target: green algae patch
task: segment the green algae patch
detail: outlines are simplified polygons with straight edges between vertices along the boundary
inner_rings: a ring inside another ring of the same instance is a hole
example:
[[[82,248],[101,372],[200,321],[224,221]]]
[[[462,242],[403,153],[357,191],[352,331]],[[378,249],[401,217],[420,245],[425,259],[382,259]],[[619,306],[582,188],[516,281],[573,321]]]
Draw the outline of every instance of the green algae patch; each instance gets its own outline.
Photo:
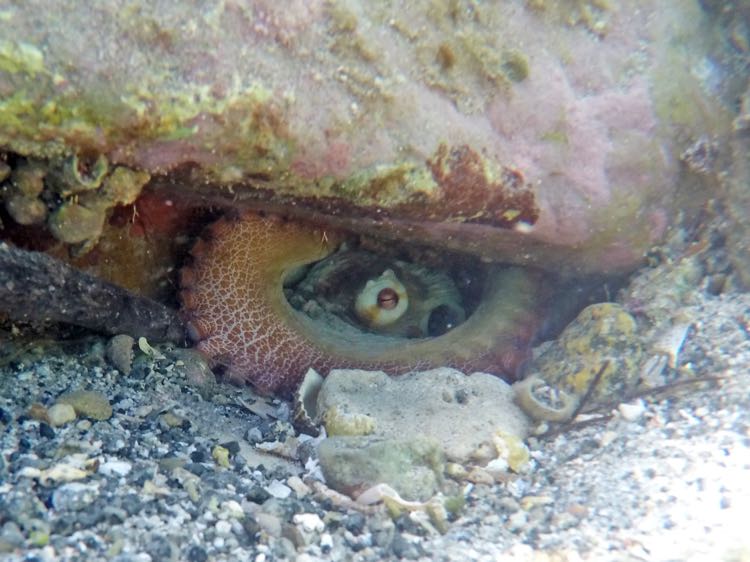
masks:
[[[126,92],[116,92],[99,83],[95,87],[76,85],[74,79],[53,73],[46,68],[40,51],[31,45],[20,46],[6,41],[0,44],[0,84],[6,82],[11,85],[12,94],[0,100],[0,144],[7,150],[44,159],[54,160],[82,153],[108,154],[117,150],[119,162],[135,164],[144,151],[153,150],[154,157],[153,171],[160,171],[159,146],[173,146],[184,152],[197,155],[207,177],[217,181],[241,179],[243,173],[279,176],[288,172],[293,147],[272,94],[261,86],[254,85],[232,92],[221,98],[212,95],[207,86],[191,86],[179,91],[153,85],[135,86]],[[154,81],[167,81],[166,75]],[[223,126],[228,122],[234,123],[232,127]]]
[[[35,46],[27,43],[2,40],[0,43],[0,71],[7,72],[13,74],[23,73],[33,76],[45,70],[43,53]]]
[[[427,196],[434,193],[438,187],[431,174],[426,168],[413,163],[406,162],[390,165],[380,165],[365,169],[353,174],[345,180],[333,185],[332,194],[346,198],[357,198],[361,203],[376,204],[384,208],[392,207],[408,202],[410,198],[419,193]]]

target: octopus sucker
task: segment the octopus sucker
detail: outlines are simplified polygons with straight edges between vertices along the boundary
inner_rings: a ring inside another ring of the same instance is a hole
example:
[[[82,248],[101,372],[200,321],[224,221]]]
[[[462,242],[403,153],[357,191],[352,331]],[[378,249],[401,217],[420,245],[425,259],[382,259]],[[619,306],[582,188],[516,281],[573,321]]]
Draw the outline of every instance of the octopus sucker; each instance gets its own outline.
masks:
[[[331,256],[347,235],[302,221],[288,221],[276,216],[247,212],[238,216],[219,219],[196,244],[192,252],[192,263],[183,268],[181,275],[183,313],[200,350],[222,366],[230,379],[250,383],[261,393],[292,394],[310,367],[325,375],[332,367],[380,369],[395,375],[413,370],[445,365],[469,371],[482,370],[511,378],[525,358],[537,323],[541,279],[535,272],[514,267],[488,266],[481,300],[466,320],[439,336],[413,338],[375,333],[349,325],[326,322],[292,306],[284,289],[288,282],[299,277],[301,268]],[[386,292],[379,303],[386,308],[393,305],[391,292]],[[439,276],[431,275],[425,285],[435,284]],[[420,295],[413,295],[408,302],[420,300]],[[385,264],[377,277],[390,269]]]

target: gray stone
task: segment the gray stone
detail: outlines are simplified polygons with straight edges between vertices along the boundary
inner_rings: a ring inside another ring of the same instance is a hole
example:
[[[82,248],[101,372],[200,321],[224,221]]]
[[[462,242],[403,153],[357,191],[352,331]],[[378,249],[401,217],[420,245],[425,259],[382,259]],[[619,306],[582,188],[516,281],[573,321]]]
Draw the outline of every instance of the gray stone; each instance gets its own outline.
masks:
[[[0,552],[11,552],[15,549],[23,547],[25,540],[23,534],[17,524],[11,520],[5,523],[0,531]]]
[[[384,438],[371,436],[359,437],[346,436],[326,438],[319,446],[319,455],[320,465],[327,484],[335,489],[356,497],[360,493],[377,484],[385,483],[393,487],[404,499],[425,501],[439,491],[444,465],[444,456],[440,446],[435,440],[416,437],[409,439]]]
[[[396,377],[388,377],[385,373],[354,370],[334,370],[326,378],[318,397],[318,412],[324,421],[328,435],[371,435],[387,440],[395,439],[406,442],[425,437],[436,441],[449,461],[462,463],[468,461],[480,449],[491,445],[496,434],[524,439],[529,433],[529,420],[514,402],[511,387],[501,379],[490,374],[476,373],[468,376],[448,367]]]
[[[78,482],[71,482],[60,486],[52,493],[52,504],[55,510],[60,511],[80,511],[92,503],[96,498],[98,494],[98,489],[94,486],[85,484]]]
[[[113,411],[106,396],[99,392],[78,390],[59,397],[56,403],[63,404],[69,404],[79,416],[91,418],[97,420],[108,420],[112,415]]]
[[[119,334],[111,338],[108,343],[105,354],[108,361],[124,375],[129,375],[131,371],[134,355],[133,348],[135,341],[132,336],[125,334]]]

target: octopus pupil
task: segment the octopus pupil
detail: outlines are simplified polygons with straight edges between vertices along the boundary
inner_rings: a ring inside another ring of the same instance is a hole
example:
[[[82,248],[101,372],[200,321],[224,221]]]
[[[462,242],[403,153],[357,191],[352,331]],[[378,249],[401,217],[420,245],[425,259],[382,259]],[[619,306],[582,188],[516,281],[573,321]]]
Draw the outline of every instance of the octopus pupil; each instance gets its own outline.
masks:
[[[389,288],[384,288],[378,293],[377,298],[377,303],[380,308],[388,310],[394,309],[398,305],[399,299],[398,294],[393,289]]]

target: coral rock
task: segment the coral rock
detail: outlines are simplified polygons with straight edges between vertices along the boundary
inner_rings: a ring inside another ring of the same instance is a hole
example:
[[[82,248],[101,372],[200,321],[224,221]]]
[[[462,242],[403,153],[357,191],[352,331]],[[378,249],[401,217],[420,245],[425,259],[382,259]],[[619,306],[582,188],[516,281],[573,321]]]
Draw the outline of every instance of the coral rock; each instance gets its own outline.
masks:
[[[191,191],[236,205],[235,196],[287,205],[291,196],[301,207],[335,215],[343,222],[477,254],[486,258],[572,270],[609,271],[634,267],[646,249],[661,236],[679,204],[707,195],[684,185],[679,157],[697,138],[725,133],[730,119],[712,92],[723,78],[715,67],[705,32],[709,19],[699,2],[624,0],[610,7],[603,3],[549,2],[298,2],[282,6],[263,0],[223,4],[207,12],[197,0],[168,5],[137,2],[131,11],[111,0],[98,3],[96,11],[75,3],[60,11],[51,0],[31,0],[4,10],[5,29],[0,46],[0,86],[6,101],[0,109],[0,146],[16,153],[73,162],[72,173],[95,186],[104,163],[123,164],[155,175],[191,166],[186,182],[163,181],[160,187],[188,196]],[[233,184],[232,193],[216,188]]]
[[[548,384],[572,395],[580,397],[585,394],[602,368],[604,368],[593,394],[594,399],[605,401],[618,398],[635,389],[644,357],[642,339],[635,319],[620,305],[613,303],[599,303],[585,308],[571,324],[567,326],[558,339],[543,348],[539,356],[534,359],[532,370]]]
[[[390,378],[382,372],[347,370],[333,370],[325,380],[318,396],[318,412],[324,421],[329,436],[358,434],[390,439],[410,439],[425,437],[436,440],[449,461],[464,463],[475,457],[477,451],[486,445],[494,451],[494,439],[498,433],[524,439],[529,431],[528,419],[514,403],[511,386],[491,374],[477,373],[468,376],[452,369],[442,368]],[[347,416],[355,422],[351,428],[342,430],[342,416]],[[337,411],[336,422],[329,427],[327,412]],[[371,420],[370,424],[355,423],[364,416]]]

